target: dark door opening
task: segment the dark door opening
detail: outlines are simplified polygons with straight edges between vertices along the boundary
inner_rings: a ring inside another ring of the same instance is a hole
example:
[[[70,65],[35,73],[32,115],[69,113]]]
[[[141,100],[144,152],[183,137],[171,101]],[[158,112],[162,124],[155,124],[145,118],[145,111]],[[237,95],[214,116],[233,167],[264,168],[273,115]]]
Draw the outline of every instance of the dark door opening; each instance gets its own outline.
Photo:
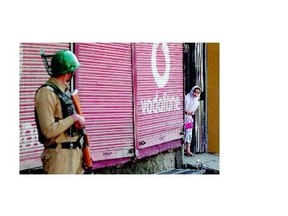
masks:
[[[206,43],[184,43],[184,54],[183,58],[184,74],[184,87],[185,95],[189,93],[193,86],[197,85],[201,87],[200,104],[196,113],[194,116],[194,120],[195,124],[193,131],[193,135],[191,147],[191,151],[194,153],[202,153],[207,152],[208,148],[207,135],[207,101],[205,100],[206,96],[206,70],[207,72],[206,65]]]

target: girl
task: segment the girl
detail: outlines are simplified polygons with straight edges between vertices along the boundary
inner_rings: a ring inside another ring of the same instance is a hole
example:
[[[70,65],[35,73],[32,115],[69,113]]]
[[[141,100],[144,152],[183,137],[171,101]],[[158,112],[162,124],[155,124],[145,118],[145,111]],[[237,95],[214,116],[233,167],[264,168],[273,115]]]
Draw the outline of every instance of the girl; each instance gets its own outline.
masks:
[[[191,90],[185,97],[185,117],[184,121],[185,137],[185,141],[184,139],[185,145],[185,155],[188,156],[194,156],[194,155],[190,150],[192,139],[192,131],[194,126],[193,122],[194,124],[193,116],[199,105],[199,96],[200,98],[201,88],[198,86],[194,86]]]

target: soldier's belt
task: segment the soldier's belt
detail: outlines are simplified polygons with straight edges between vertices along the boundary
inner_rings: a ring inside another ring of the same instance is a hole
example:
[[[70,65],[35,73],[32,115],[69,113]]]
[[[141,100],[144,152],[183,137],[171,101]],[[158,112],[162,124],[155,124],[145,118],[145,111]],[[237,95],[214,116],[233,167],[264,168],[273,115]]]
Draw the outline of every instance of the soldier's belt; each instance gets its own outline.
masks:
[[[69,143],[71,142],[67,142],[61,143],[62,150],[63,149],[69,149],[71,148],[76,149],[78,147],[80,149],[81,149],[81,145],[79,141],[75,141],[77,142],[73,142]],[[56,148],[58,144],[54,143],[56,144],[52,144],[44,148],[52,148],[52,149]]]

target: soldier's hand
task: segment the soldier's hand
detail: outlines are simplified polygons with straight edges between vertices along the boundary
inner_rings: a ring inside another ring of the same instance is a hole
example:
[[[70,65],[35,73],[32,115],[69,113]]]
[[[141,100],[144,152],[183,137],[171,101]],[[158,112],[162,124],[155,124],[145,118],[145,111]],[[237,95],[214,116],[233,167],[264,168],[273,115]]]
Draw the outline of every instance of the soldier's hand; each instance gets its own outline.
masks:
[[[82,116],[76,113],[75,112],[72,116],[73,119],[76,124],[76,126],[80,128],[84,128],[85,126],[85,118]]]

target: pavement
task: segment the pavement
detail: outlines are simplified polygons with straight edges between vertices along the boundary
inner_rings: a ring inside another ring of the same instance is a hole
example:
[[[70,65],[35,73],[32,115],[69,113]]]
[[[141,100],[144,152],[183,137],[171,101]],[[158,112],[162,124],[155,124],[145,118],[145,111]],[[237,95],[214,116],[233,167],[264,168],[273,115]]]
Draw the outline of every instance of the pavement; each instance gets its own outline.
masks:
[[[165,170],[161,172],[154,174],[220,174],[219,160],[219,156],[218,154],[204,153],[196,153],[194,157],[191,157],[185,156],[182,151],[182,157],[183,165],[181,169],[173,169]]]
[[[183,156],[183,166],[186,168],[195,169],[199,170],[204,169],[206,170],[206,174],[219,174],[220,172],[219,160],[220,156],[216,154],[204,153],[196,153],[194,157]]]

